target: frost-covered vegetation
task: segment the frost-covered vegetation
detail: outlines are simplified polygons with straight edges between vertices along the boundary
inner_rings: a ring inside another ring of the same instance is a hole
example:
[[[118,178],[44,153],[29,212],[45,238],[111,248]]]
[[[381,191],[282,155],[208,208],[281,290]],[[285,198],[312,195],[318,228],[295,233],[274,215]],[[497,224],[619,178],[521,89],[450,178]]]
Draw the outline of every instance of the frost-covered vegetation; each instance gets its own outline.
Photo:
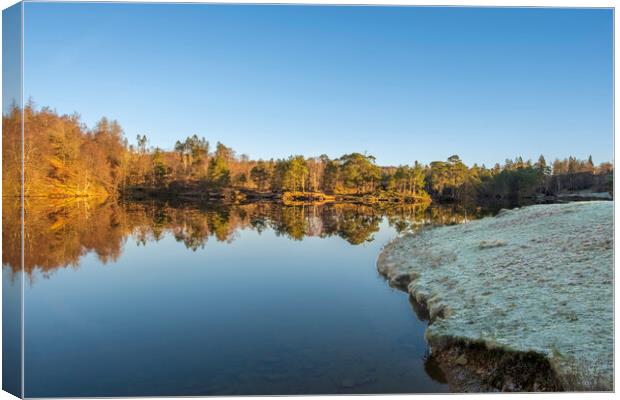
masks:
[[[407,289],[416,300],[427,305],[432,323],[426,332],[431,348],[451,342],[483,343],[488,349],[538,353],[547,358],[563,388],[567,390],[611,390],[613,386],[613,202],[596,201],[564,204],[540,205],[500,212],[497,216],[458,225],[427,229],[400,237],[387,245],[378,260],[378,268],[393,284]]]

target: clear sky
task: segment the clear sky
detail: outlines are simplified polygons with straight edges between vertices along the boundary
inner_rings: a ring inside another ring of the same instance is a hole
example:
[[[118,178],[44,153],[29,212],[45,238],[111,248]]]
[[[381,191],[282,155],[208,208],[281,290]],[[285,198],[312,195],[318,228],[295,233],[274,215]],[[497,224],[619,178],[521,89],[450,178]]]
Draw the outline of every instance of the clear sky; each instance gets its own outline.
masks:
[[[543,9],[293,6],[27,3],[25,7],[24,96],[63,113],[78,112],[90,127],[103,115],[118,120],[132,143],[138,133],[147,135],[151,145],[171,149],[175,141],[195,133],[214,144],[218,140],[253,158],[285,157],[292,154],[341,156],[345,152],[365,151],[376,156],[380,165],[435,161],[458,153],[465,162],[493,164],[518,155],[535,160],[541,152],[549,159],[573,155],[584,159],[591,153],[596,163],[613,158],[613,124],[612,51],[613,11],[609,9]]]

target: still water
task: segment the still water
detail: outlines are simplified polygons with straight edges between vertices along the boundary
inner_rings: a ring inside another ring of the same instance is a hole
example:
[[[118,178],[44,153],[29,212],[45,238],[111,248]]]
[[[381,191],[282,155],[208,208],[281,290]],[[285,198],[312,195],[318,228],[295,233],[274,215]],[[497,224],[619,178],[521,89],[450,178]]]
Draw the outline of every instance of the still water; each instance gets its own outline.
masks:
[[[26,209],[25,352],[25,393],[26,397],[359,393],[411,393],[447,391],[441,371],[428,360],[424,331],[427,324],[416,316],[406,294],[390,287],[377,272],[375,262],[382,246],[399,233],[427,223],[457,223],[468,216],[454,210],[407,208],[381,209],[351,205],[287,207],[271,203],[236,206],[196,206],[150,203],[106,204],[83,203],[39,206],[31,205]],[[3,274],[13,275],[18,258],[6,245]],[[3,236],[9,239],[15,226],[4,223]]]

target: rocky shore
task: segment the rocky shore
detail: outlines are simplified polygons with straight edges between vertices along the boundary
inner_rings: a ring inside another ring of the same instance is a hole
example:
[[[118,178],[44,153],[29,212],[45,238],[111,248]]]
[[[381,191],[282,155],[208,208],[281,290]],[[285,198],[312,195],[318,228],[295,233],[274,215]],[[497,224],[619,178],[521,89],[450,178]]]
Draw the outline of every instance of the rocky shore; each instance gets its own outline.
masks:
[[[392,285],[407,291],[427,312],[430,324],[426,334],[432,355],[442,367],[454,391],[508,391],[613,390],[613,203],[608,200],[562,204],[538,205],[499,212],[497,216],[457,225],[426,229],[399,237],[387,245],[378,258],[378,270]]]

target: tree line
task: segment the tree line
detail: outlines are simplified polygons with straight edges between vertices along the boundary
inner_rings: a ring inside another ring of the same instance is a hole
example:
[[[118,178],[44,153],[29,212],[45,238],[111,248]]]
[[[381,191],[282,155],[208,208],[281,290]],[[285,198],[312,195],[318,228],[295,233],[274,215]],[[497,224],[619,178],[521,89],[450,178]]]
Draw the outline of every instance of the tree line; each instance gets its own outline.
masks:
[[[30,101],[22,112],[16,107],[3,116],[4,137],[3,144],[3,190],[6,195],[19,195],[21,163],[21,119],[23,114],[24,132],[23,158],[25,167],[24,188],[25,196],[49,196],[122,195],[136,188],[149,188],[165,192],[236,190],[277,193],[288,192],[319,192],[334,195],[427,200],[431,198],[442,201],[474,201],[486,198],[516,198],[558,189],[549,187],[550,177],[557,175],[609,175],[613,170],[613,165],[607,161],[596,166],[590,156],[586,161],[571,157],[548,164],[542,155],[534,162],[517,157],[491,167],[475,164],[467,167],[457,155],[425,165],[416,161],[411,165],[379,166],[372,155],[352,152],[333,159],[324,154],[317,157],[291,156],[285,159],[253,160],[246,154],[237,155],[234,150],[218,141],[213,148],[205,138],[193,135],[175,143],[170,151],[150,146],[147,135],[137,135],[135,145],[128,142],[119,123],[103,118],[90,129],[81,122],[79,115],[60,115],[46,106],[38,110]]]

